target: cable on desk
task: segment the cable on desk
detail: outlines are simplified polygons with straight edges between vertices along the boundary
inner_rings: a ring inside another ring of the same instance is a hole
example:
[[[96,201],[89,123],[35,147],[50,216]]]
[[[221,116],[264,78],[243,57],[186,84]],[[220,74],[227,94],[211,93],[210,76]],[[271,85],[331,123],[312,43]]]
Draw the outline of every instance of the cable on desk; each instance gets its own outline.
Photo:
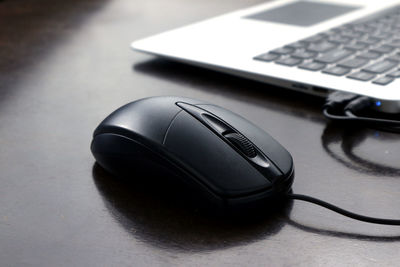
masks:
[[[329,203],[319,199],[310,196],[298,194],[287,193],[286,195],[289,199],[298,200],[299,200],[312,203],[328,209],[335,212],[345,216],[353,219],[370,223],[388,225],[400,225],[400,220],[394,219],[386,219],[366,216],[354,213],[341,208]]]
[[[330,119],[335,121],[350,122],[354,122],[366,125],[367,126],[381,130],[386,131],[397,133],[400,133],[400,120],[382,119],[384,118],[367,117],[358,115],[359,112],[365,111],[369,109],[372,102],[370,98],[365,96],[359,96],[354,94],[342,92],[337,91],[329,95],[325,104],[323,108],[323,112],[324,116]]]

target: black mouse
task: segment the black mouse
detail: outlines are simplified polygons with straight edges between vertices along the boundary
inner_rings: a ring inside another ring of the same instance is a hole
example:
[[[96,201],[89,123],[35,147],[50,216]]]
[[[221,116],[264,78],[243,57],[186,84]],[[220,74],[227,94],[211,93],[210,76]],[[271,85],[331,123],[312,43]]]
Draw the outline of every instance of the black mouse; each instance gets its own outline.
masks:
[[[218,106],[198,100],[180,97],[161,96],[137,100],[119,108],[102,121],[94,131],[91,150],[99,165],[114,175],[134,179],[143,179],[133,173],[140,172],[145,179],[151,179],[152,175],[144,175],[155,170],[161,171],[167,177],[186,187],[201,199],[222,208],[246,207],[255,204],[273,204],[292,188],[294,173],[293,161],[289,152],[267,133],[239,115]]]

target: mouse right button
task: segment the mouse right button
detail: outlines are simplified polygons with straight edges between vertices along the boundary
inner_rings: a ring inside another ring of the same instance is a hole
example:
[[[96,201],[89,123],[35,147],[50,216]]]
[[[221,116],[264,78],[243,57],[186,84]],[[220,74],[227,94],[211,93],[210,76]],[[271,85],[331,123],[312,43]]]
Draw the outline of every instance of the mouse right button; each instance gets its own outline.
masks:
[[[280,144],[276,140],[263,130],[261,129],[242,117],[230,111],[215,105],[207,104],[199,104],[197,106],[206,110],[216,116],[222,119],[230,125],[234,126],[235,130],[236,130],[247,138],[258,148],[262,151],[265,156],[267,156],[270,161],[284,174],[288,175],[292,172],[293,168],[293,160],[289,152]]]
[[[196,177],[203,184],[219,195],[229,197],[235,197],[248,194],[269,188],[271,187],[271,182],[267,179],[243,157],[238,153],[229,145],[206,126],[186,112],[180,112],[172,123],[166,136],[164,146],[177,157],[180,163]]]

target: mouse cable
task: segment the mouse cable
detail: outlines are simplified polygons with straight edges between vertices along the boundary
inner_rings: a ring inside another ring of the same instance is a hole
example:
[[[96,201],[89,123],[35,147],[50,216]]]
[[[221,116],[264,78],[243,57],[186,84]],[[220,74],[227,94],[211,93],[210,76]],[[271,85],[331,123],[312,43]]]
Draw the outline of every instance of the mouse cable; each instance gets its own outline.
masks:
[[[323,112],[324,116],[330,119],[335,121],[352,122],[356,122],[365,124],[371,127],[386,131],[400,133],[400,120],[394,120],[378,118],[360,116],[356,115],[358,112],[363,111],[369,108],[373,103],[373,102],[370,98],[365,96],[361,96],[354,94],[337,91],[330,94],[327,98],[327,100],[323,108]]]
[[[354,213],[343,209],[324,201],[310,196],[298,194],[287,193],[286,195],[289,199],[298,200],[299,200],[312,203],[323,207],[340,214],[353,219],[370,223],[388,225],[400,225],[400,220],[390,219],[386,219],[366,216]]]

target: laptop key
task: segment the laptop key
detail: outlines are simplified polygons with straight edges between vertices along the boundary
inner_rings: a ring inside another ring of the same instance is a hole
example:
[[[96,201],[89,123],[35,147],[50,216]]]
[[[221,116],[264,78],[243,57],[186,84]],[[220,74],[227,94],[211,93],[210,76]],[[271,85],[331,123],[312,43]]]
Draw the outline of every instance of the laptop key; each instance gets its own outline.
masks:
[[[395,61],[387,60],[385,59],[372,64],[362,69],[365,71],[378,74],[383,73],[397,66],[399,62]]]
[[[354,51],[343,49],[334,49],[336,50],[332,50],[322,55],[316,59],[316,61],[329,64],[330,63],[334,63],[351,55],[355,52]]]
[[[268,53],[271,53],[285,55],[292,53],[296,50],[295,49],[290,47],[280,47],[282,48],[278,48],[273,50]]]
[[[368,63],[369,61],[368,59],[362,58],[357,57],[355,58],[346,60],[338,64],[340,66],[350,68],[358,68]]]
[[[396,48],[400,48],[400,39],[395,39],[391,41],[386,44],[392,46]]]
[[[300,42],[295,42],[288,45],[285,47],[290,47],[295,49],[300,48],[304,48],[308,46],[308,44],[304,42],[298,41]]]
[[[381,77],[373,81],[372,83],[380,85],[386,85],[390,83],[394,80],[394,78],[386,76],[382,76],[384,77]]]
[[[349,44],[345,46],[345,48],[353,50],[362,50],[368,47],[368,45],[364,43],[358,42],[357,42],[353,44]]]
[[[310,44],[310,45],[307,50],[313,52],[321,53],[326,52],[333,49],[337,47],[337,45],[333,43],[325,41],[321,41],[323,42],[315,43]]]
[[[304,63],[300,65],[299,64],[299,68],[313,71],[317,71],[322,69],[325,68],[326,65],[322,63],[316,62],[307,62],[309,63]]]
[[[360,41],[360,42],[365,44],[370,45],[376,44],[381,41],[381,39],[374,37],[368,37],[367,39],[363,40]]]
[[[372,33],[376,31],[376,29],[377,28],[368,26],[361,24],[360,25],[356,25],[354,28],[356,31],[366,33]]]
[[[378,28],[382,27],[383,25],[383,23],[382,22],[374,21],[368,21],[370,22],[366,22],[365,25],[369,27]]]
[[[396,70],[392,72],[391,72],[388,74],[386,75],[393,78],[399,78],[400,76],[400,70]]]
[[[329,39],[330,42],[341,44],[345,44],[349,43],[352,39],[352,38],[344,36],[336,35],[332,35],[334,36],[330,36]]]
[[[344,75],[350,72],[350,69],[348,68],[343,67],[339,66],[336,66],[329,68],[322,71],[324,73],[333,75],[340,76]]]
[[[292,57],[304,59],[309,59],[314,57],[318,54],[316,52],[306,51],[297,51],[291,55]]]
[[[376,59],[382,56],[382,53],[379,53],[375,51],[366,51],[368,52],[364,52],[364,53],[359,55],[359,57],[365,58],[368,59]]]
[[[311,43],[320,41],[324,39],[325,37],[326,36],[322,34],[318,34],[304,39],[300,41],[303,41],[301,42]]]
[[[371,49],[371,51],[381,53],[389,53],[393,51],[394,49],[394,47],[387,45],[382,45],[373,49]]]
[[[363,81],[368,81],[374,78],[376,75],[374,74],[362,71],[360,71],[355,73],[354,73],[346,77],[348,78]]]
[[[276,61],[274,61],[278,64],[289,66],[294,66],[299,64],[303,61],[301,59],[290,57],[286,57],[288,58],[283,58]]]
[[[342,26],[337,27],[330,30],[336,33],[342,33],[340,32],[348,30],[349,26],[342,25]]]
[[[371,37],[374,37],[382,39],[386,39],[392,36],[390,35],[392,34],[385,32],[379,32],[375,34]]]
[[[267,53],[254,57],[255,60],[259,60],[266,61],[268,62],[273,61],[279,58],[281,56],[278,54]]]
[[[389,57],[388,58],[388,59],[396,61],[399,61],[400,63],[400,54],[398,53],[393,55]]]
[[[341,32],[341,35],[345,37],[349,37],[351,38],[358,39],[364,36],[365,34],[363,33],[350,30],[345,31]]]

